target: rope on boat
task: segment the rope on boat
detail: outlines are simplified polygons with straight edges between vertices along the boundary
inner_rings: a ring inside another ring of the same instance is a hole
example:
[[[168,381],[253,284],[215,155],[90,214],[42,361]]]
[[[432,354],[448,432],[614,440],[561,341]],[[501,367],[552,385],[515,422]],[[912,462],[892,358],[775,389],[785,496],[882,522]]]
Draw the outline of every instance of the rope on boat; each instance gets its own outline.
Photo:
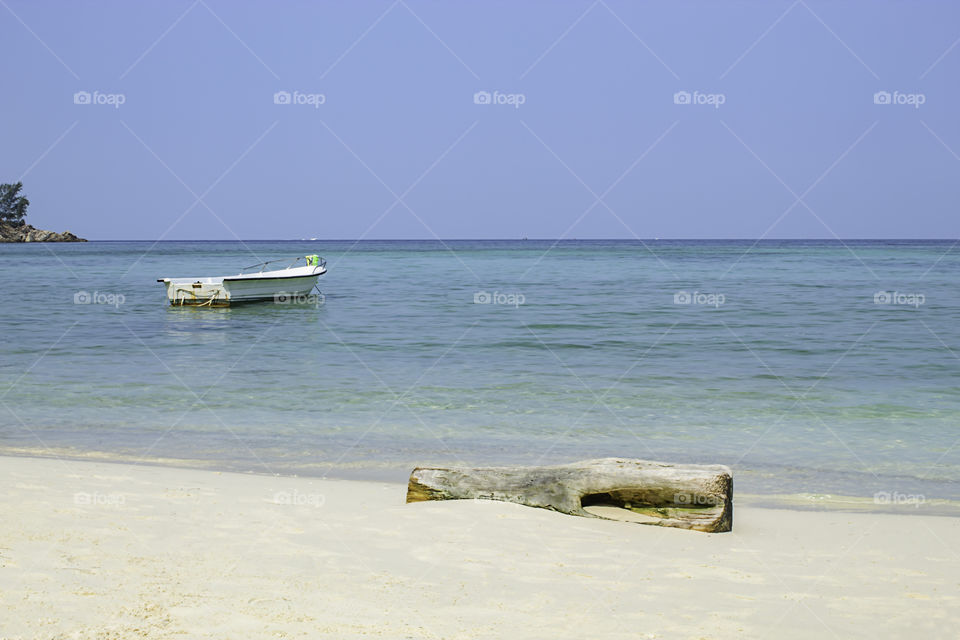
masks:
[[[213,303],[218,299],[220,291],[213,292],[205,302],[197,302],[198,298],[197,294],[192,291],[184,289],[177,289],[177,295],[176,302],[181,306],[185,305],[186,295],[183,294],[190,294],[193,298],[195,305],[200,307],[204,306],[208,306],[212,307]]]

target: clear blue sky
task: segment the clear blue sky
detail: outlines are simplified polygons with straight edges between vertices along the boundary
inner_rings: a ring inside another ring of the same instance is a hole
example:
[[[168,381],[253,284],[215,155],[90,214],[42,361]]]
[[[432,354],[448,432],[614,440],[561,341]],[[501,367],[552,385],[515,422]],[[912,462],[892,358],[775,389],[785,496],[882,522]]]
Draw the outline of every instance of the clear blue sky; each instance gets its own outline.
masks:
[[[97,239],[370,238],[758,238],[955,238],[960,236],[960,5],[955,2],[763,2],[484,1],[242,2],[238,1],[90,2],[3,0],[0,4],[0,48],[5,82],[0,133],[0,181],[24,180],[33,224]],[[323,95],[323,105],[274,103],[277,91]],[[475,104],[475,92],[514,94],[511,104]],[[107,101],[122,93],[123,105],[74,103],[80,90]],[[723,104],[677,104],[673,96],[684,90],[695,100]],[[906,104],[875,104],[878,90]]]

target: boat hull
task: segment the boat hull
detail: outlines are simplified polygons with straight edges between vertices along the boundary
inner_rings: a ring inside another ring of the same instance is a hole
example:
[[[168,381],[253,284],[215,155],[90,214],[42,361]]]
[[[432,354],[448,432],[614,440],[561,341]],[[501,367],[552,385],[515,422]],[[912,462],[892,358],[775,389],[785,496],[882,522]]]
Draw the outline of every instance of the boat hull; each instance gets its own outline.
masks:
[[[224,285],[230,302],[243,302],[272,300],[276,302],[288,302],[292,299],[296,299],[308,295],[318,281],[319,275],[316,275],[275,280],[261,279],[237,280],[225,280]]]
[[[288,303],[301,301],[309,294],[326,270],[323,266],[308,266],[274,271],[213,278],[184,278],[174,279],[166,278],[158,281],[165,284],[168,300],[172,306],[193,306],[222,307],[239,303],[271,301],[281,303]]]

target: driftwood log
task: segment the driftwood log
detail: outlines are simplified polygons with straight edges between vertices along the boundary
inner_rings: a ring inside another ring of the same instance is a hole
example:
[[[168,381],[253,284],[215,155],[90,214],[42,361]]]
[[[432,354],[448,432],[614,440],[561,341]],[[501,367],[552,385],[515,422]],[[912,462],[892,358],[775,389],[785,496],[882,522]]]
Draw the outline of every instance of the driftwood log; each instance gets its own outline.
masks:
[[[710,532],[729,532],[733,524],[732,475],[729,467],[718,465],[678,465],[641,460],[607,458],[556,466],[531,467],[443,468],[417,467],[410,475],[406,502],[459,499],[484,499],[511,502],[581,516],[602,518]]]

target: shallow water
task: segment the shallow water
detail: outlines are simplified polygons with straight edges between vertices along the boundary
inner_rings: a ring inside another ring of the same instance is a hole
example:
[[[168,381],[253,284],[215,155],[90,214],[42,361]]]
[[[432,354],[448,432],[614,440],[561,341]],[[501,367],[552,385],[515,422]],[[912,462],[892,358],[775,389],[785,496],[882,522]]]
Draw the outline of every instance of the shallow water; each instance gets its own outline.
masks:
[[[702,241],[484,241],[320,242],[101,242],[65,245],[0,245],[0,277],[6,294],[0,313],[0,450],[78,455],[96,452],[133,460],[173,459],[230,469],[307,474],[357,473],[401,478],[416,464],[537,464],[609,455],[732,465],[738,489],[756,493],[832,492],[863,497],[878,492],[960,500],[960,290],[960,252],[950,242]],[[255,261],[324,254],[330,271],[321,280],[323,304],[257,304],[224,309],[170,308],[157,278],[229,274]],[[95,302],[75,305],[75,294],[86,291]],[[691,304],[674,302],[681,290],[690,293]]]

